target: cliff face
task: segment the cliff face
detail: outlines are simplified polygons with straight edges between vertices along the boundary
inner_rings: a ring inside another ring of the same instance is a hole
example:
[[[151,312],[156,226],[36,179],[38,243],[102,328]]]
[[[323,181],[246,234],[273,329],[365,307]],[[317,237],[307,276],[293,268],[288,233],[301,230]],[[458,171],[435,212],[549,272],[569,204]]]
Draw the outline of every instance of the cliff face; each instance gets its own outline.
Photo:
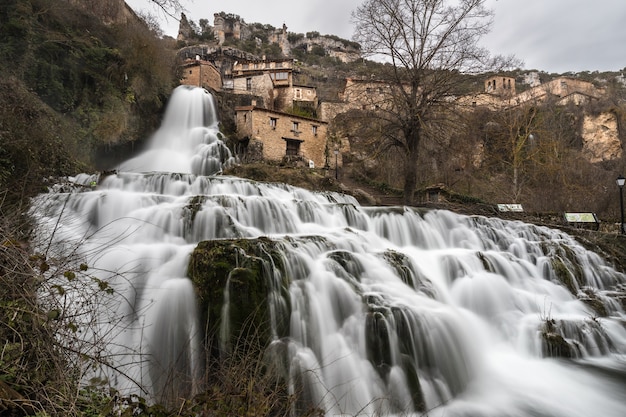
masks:
[[[307,37],[294,42],[291,46],[291,48],[305,48],[310,53],[317,47],[323,49],[326,55],[339,59],[342,63],[349,63],[359,60],[361,57],[360,49],[356,48],[356,44],[347,43],[338,38],[320,35],[311,38]]]
[[[256,23],[248,24],[238,15],[221,12],[214,14],[214,25],[211,29],[219,47],[230,40],[240,41],[255,40],[259,43],[265,42],[278,45],[285,57],[291,57],[293,50],[305,50],[308,54],[318,49],[323,51],[325,55],[336,58],[345,63],[354,62],[361,58],[360,48],[358,44],[332,36],[323,36],[316,32],[305,35],[301,34],[288,33],[286,24],[277,29],[269,25],[264,25]],[[194,34],[193,29],[186,16],[182,13],[177,40],[184,42],[191,40],[201,34]]]
[[[622,157],[622,145],[619,136],[618,123],[616,115],[612,113],[602,113],[596,116],[592,115],[585,115],[583,121],[581,135],[583,139],[583,155],[592,163],[596,163],[617,160]]]
[[[77,7],[88,11],[95,16],[100,17],[102,22],[106,25],[117,24],[143,23],[131,8],[126,4],[124,0],[65,0]]]

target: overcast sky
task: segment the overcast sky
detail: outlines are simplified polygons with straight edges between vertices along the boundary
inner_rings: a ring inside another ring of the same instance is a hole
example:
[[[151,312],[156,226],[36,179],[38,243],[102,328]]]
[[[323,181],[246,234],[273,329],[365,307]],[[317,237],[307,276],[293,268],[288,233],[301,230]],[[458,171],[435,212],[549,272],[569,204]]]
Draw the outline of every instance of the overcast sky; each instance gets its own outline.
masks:
[[[617,71],[626,68],[626,0],[487,0],[487,4],[495,13],[492,31],[484,40],[484,46],[494,54],[514,55],[525,63],[524,68],[557,73],[588,71]],[[184,5],[187,18],[197,23],[205,17],[213,25],[213,14],[222,11],[239,15],[248,23],[257,22],[279,27],[285,22],[290,32],[303,33],[312,31],[339,36],[346,39],[352,39],[351,12],[365,0],[246,0],[179,0]],[[166,17],[151,5],[149,0],[125,0],[136,11],[144,10],[161,17],[163,31],[174,38],[178,32],[178,21]]]

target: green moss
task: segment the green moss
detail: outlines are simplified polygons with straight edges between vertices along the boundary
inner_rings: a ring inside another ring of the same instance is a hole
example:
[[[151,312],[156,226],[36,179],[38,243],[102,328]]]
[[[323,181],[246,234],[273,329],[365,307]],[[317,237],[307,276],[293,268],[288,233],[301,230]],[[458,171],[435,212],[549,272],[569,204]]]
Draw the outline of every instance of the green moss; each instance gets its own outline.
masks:
[[[577,295],[577,287],[575,283],[575,278],[565,264],[562,259],[557,257],[551,260],[552,268],[558,281],[564,285],[573,295]]]
[[[184,208],[190,212],[190,218],[192,224],[195,219],[196,215],[203,205],[206,200],[205,196],[196,195],[189,199],[189,203]]]
[[[278,291],[286,302],[282,304],[288,306],[288,293],[285,280],[277,284],[274,279],[277,271],[284,276],[282,261],[278,247],[278,243],[266,238],[205,241],[198,244],[189,261],[188,274],[196,289],[201,310],[201,318],[206,325],[207,333],[205,337],[207,346],[213,346],[213,355],[218,355],[216,345],[227,346],[266,346],[271,340],[272,335],[270,311],[268,296],[273,291]],[[282,311],[277,314],[276,331],[279,337],[287,334],[289,311]],[[216,339],[223,320],[227,320],[228,335],[221,335],[218,344]],[[227,298],[229,302],[225,305]]]

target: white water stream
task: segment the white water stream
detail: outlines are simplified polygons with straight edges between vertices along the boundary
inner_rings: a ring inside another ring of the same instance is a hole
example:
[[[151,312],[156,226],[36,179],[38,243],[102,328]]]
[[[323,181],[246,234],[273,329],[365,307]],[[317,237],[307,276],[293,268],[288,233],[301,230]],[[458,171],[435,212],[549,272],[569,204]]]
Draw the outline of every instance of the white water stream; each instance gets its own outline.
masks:
[[[118,173],[104,177],[81,174],[71,180],[85,187],[59,188],[34,200],[32,213],[37,225],[39,250],[56,259],[77,259],[88,264],[88,274],[115,291],[103,294],[82,328],[85,339],[106,340],[107,358],[120,372],[103,371],[116,387],[156,399],[168,391],[190,395],[198,391],[202,372],[198,315],[193,287],[185,275],[188,259],[196,244],[203,240],[267,236],[284,244],[290,302],[289,337],[275,340],[275,345],[286,346],[293,389],[303,390],[311,404],[324,408],[328,415],[414,415],[445,416],[503,416],[622,417],[626,415],[626,315],[613,294],[626,286],[626,278],[560,231],[505,220],[457,215],[446,211],[419,212],[409,208],[361,207],[353,198],[333,193],[315,193],[281,184],[265,184],[217,174],[230,155],[217,136],[217,120],[211,96],[202,89],[179,87],[173,94],[161,129],[155,134],[151,149],[119,166]],[[569,343],[571,360],[549,356],[555,347],[545,343],[545,329]],[[604,303],[606,314],[602,317],[581,299],[587,293]],[[567,287],[557,278],[567,268],[579,277]],[[63,294],[76,304],[84,301],[80,292]],[[192,216],[190,206],[202,203]]]

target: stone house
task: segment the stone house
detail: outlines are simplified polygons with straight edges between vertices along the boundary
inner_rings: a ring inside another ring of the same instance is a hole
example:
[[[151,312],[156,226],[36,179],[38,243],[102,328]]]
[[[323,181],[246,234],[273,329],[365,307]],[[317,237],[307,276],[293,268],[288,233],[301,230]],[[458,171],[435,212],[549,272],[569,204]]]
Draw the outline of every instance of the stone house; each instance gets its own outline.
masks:
[[[308,86],[302,85],[293,85],[291,89],[293,94],[291,100],[293,106],[297,106],[301,108],[306,108],[311,110],[316,111],[319,103],[318,102],[317,91],[315,87]]]
[[[340,95],[340,99],[345,102],[351,104],[353,108],[359,108],[365,110],[375,110],[379,108],[384,107],[389,100],[391,93],[391,87],[388,83],[372,80],[365,80],[348,78],[343,91]]]
[[[256,60],[243,56],[228,55],[228,49],[211,50],[207,47],[187,47],[178,54],[183,59],[181,84],[201,86],[216,91],[228,91],[234,94],[248,95],[260,98],[267,108],[285,111],[295,106],[311,109],[313,114],[316,110],[318,105],[317,90],[313,87],[293,84],[293,59],[265,60]]]
[[[268,106],[272,106],[275,97],[274,88],[274,84],[269,73],[258,72],[260,73],[241,75],[233,75],[231,79],[232,81],[232,94],[240,94],[261,97],[263,98],[263,103],[267,103]]]
[[[346,78],[344,89],[338,94],[338,101],[332,102],[324,102],[320,104],[318,113],[320,118],[326,121],[330,121],[339,114],[352,110],[369,110],[373,111],[388,106],[389,100],[391,96],[391,86],[384,82],[373,80],[365,80],[353,78]]]
[[[536,86],[513,97],[513,101],[516,106],[531,101],[545,101],[551,98],[556,99],[557,104],[566,105],[564,104],[573,103],[578,105],[589,101],[596,100],[603,96],[606,91],[602,88],[597,88],[590,82],[567,77],[559,77],[548,82]]]
[[[515,89],[515,78],[511,77],[496,76],[492,76],[485,80],[485,93],[507,97],[513,96],[516,94]]]
[[[197,55],[197,59],[185,61],[182,65],[182,77],[180,80],[180,84],[198,86],[215,91],[220,91],[222,88],[222,78],[218,69],[210,62],[203,60]]]
[[[261,60],[245,60],[235,62],[232,68],[233,93],[238,94],[247,94],[261,97],[268,108],[283,110],[287,107],[286,103],[291,104],[291,97],[284,98],[284,90],[293,87],[293,59],[269,60],[263,59]]]
[[[317,93],[314,87],[293,84],[293,59],[269,60],[262,60],[247,60],[234,63],[232,70],[233,90],[234,94],[248,94],[262,97],[266,107],[280,111],[285,111],[297,105],[301,107],[316,109],[318,102]]]
[[[494,76],[485,80],[485,92],[472,94],[458,98],[457,103],[463,106],[473,107],[480,106],[488,107],[493,110],[504,109],[519,106],[531,102],[543,102],[553,99],[557,105],[563,105],[571,103],[578,105],[600,98],[605,92],[603,88],[597,88],[590,82],[567,77],[559,77],[545,83],[540,84],[520,93],[516,93],[515,84],[515,79],[511,77]]]
[[[290,160],[295,161],[301,160],[311,167],[323,167],[328,164],[327,147],[327,123],[319,120],[262,108],[251,105],[249,106],[235,107],[237,134],[239,141],[246,144],[248,149],[256,149],[259,155],[254,155],[249,159],[260,159],[274,161]]]

